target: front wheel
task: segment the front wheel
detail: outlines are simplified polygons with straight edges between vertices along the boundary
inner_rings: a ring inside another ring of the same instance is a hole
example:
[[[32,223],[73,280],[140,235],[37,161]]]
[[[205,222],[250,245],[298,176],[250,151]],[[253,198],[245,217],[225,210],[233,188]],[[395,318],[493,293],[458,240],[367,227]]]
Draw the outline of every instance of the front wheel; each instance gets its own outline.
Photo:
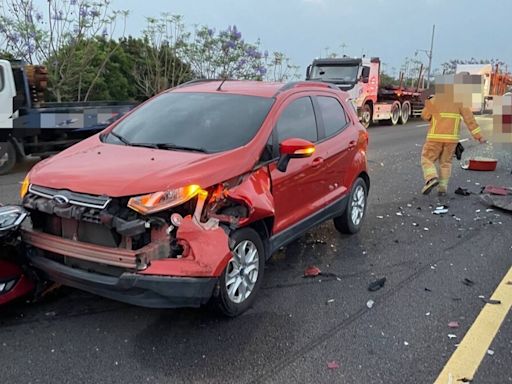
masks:
[[[251,228],[243,228],[236,231],[230,236],[234,245],[232,249],[232,258],[228,263],[219,281],[218,294],[214,299],[214,303],[219,310],[225,315],[231,317],[236,317],[245,311],[250,308],[262,283],[265,261],[265,256],[263,243],[257,232]]]
[[[365,128],[369,127],[372,121],[372,110],[371,106],[367,103],[365,104],[364,104],[361,110],[361,123]]]
[[[368,187],[362,178],[357,178],[352,188],[347,206],[344,212],[341,216],[335,218],[334,221],[335,228],[340,232],[346,234],[355,234],[359,232],[362,226],[366,212],[368,191]]]

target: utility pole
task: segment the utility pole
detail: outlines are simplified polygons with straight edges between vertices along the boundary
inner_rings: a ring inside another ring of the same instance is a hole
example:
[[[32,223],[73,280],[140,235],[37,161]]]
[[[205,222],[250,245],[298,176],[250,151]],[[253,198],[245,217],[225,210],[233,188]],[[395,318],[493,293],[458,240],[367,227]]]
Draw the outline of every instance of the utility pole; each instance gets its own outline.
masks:
[[[432,64],[433,50],[434,43],[435,29],[435,23],[433,26],[432,33],[431,46],[428,57],[429,57],[429,61],[427,79],[427,89],[431,88],[430,87],[430,80]]]

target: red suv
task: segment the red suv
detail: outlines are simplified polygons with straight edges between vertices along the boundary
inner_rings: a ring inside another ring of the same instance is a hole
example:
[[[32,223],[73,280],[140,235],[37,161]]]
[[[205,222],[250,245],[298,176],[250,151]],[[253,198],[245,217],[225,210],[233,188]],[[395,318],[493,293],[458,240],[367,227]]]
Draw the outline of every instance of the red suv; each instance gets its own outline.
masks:
[[[195,81],[165,92],[151,99],[102,132],[35,166],[25,179],[21,191],[24,206],[30,213],[31,226],[21,232],[29,262],[51,280],[109,298],[141,306],[162,308],[197,307],[212,300],[227,316],[237,316],[251,305],[262,282],[265,261],[277,250],[326,220],[333,219],[337,229],[344,233],[357,233],[365,215],[369,185],[366,156],[368,136],[352,107],[346,101],[348,95],[328,83],[300,82],[287,84],[240,81]]]

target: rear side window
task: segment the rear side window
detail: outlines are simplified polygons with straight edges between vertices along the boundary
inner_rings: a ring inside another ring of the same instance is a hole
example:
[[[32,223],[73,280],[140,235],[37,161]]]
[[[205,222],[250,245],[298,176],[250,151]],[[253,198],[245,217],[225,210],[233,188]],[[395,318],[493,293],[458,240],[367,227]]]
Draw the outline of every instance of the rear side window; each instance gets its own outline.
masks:
[[[340,103],[337,99],[330,97],[317,97],[318,104],[322,117],[324,125],[326,138],[332,136],[339,132],[345,128],[347,124],[347,118],[344,110]]]
[[[314,142],[318,140],[316,120],[311,99],[309,97],[305,97],[296,100],[289,105],[282,113],[277,124],[277,130],[279,143],[288,138],[299,138]]]

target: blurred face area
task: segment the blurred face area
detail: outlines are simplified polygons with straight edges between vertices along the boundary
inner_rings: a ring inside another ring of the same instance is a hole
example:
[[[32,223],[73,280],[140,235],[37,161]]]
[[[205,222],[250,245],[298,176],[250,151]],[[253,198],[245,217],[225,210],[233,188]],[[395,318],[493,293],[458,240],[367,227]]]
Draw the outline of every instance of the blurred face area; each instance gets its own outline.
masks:
[[[454,75],[445,75],[436,77],[436,83],[435,85],[436,95],[439,99],[452,101],[464,107],[476,110],[480,110],[483,100],[483,79],[481,75],[458,74]]]
[[[492,139],[494,142],[511,143],[512,141],[512,93],[508,93],[503,96],[495,97],[494,101],[493,110],[493,120]]]

